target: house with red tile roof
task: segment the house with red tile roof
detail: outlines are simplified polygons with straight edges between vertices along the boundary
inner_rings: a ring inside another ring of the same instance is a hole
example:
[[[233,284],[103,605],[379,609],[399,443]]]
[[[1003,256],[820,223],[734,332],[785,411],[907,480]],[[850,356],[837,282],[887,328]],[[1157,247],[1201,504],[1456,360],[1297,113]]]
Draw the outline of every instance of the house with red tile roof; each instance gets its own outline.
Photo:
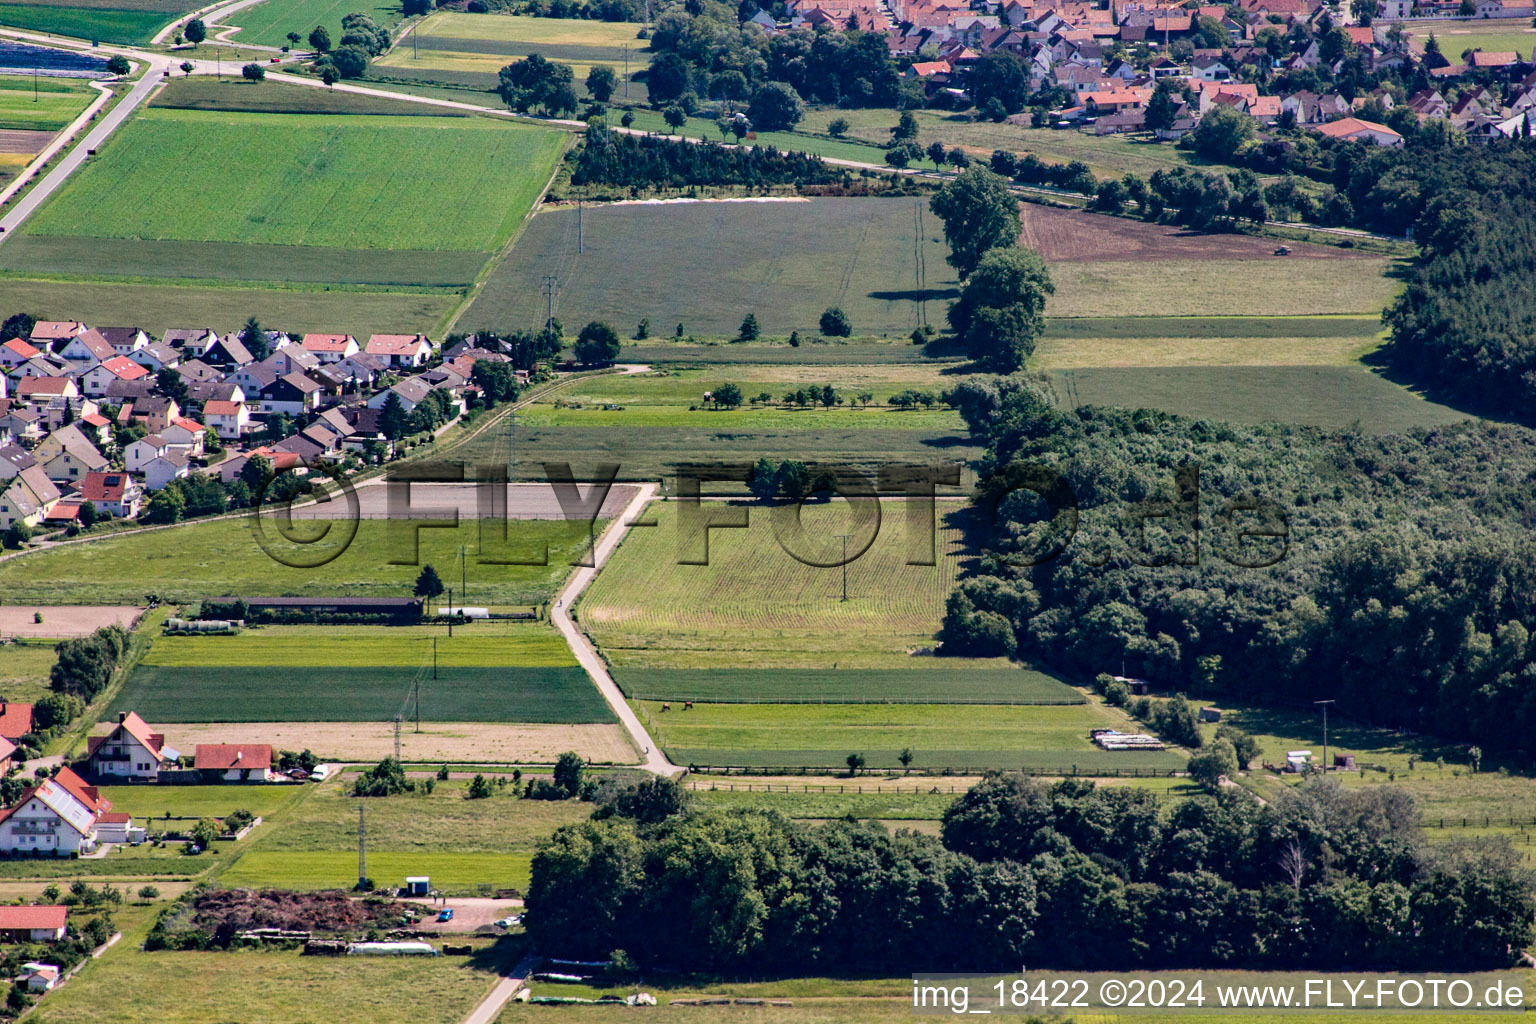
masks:
[[[37,321],[28,337],[37,347],[51,349],[56,345],[86,332],[88,328],[84,323],[73,321]]]
[[[88,738],[88,774],[93,778],[109,780],[157,781],[160,771],[174,767],[180,754],[167,746],[164,734],[153,731],[136,712],[119,712],[118,718],[107,734]]]
[[[213,428],[221,439],[237,440],[241,437],[249,423],[249,411],[243,401],[231,401],[211,400],[204,403],[203,416],[209,426]]]
[[[151,377],[150,371],[143,366],[123,355],[113,355],[84,373],[81,378],[84,393],[91,397],[105,397],[112,381],[137,381]]]
[[[206,782],[266,782],[276,777],[272,769],[273,747],[267,744],[199,744],[195,747],[194,766]]]
[[[83,501],[91,501],[101,513],[109,513],[116,518],[132,518],[138,515],[143,499],[143,490],[139,482],[126,472],[115,471],[89,472],[81,482],[79,498]]]
[[[67,857],[94,852],[99,845],[98,830],[100,816],[111,810],[111,803],[101,798],[99,792],[68,767],[61,767],[55,776],[44,780],[24,791],[15,805],[0,812],[0,854]]]
[[[15,740],[33,731],[33,704],[0,701],[0,736],[10,740]]]
[[[376,334],[370,337],[363,351],[370,355],[386,358],[390,367],[420,367],[432,357],[433,347],[426,335]]]
[[[19,338],[13,338],[0,345],[0,366],[8,369],[25,363],[41,354],[41,350],[26,341]]]
[[[12,942],[50,942],[62,939],[66,931],[68,908],[61,905],[42,905],[38,906],[0,906],[0,940]]]
[[[353,336],[336,334],[307,334],[302,337],[301,348],[317,357],[323,363],[336,362],[355,354],[361,349]]]
[[[1384,146],[1399,147],[1403,144],[1403,138],[1399,133],[1387,126],[1353,117],[1346,117],[1339,120],[1317,126],[1315,130],[1322,134],[1335,139],[1362,141]]]

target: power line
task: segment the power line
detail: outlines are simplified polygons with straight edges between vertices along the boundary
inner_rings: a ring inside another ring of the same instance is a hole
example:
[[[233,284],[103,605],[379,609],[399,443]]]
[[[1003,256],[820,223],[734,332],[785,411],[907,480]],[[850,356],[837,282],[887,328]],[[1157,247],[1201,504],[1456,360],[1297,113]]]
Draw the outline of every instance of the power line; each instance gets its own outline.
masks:
[[[552,329],[554,300],[557,287],[557,276],[552,274],[546,274],[543,278],[542,290],[546,298],[546,319],[545,328],[547,333]]]

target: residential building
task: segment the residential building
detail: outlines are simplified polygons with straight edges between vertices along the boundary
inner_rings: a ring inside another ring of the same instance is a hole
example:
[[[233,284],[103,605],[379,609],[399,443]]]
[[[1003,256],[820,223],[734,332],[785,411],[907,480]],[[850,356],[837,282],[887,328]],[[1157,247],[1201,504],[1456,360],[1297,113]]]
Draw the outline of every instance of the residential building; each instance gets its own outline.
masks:
[[[11,942],[51,942],[61,940],[66,934],[68,908],[61,905],[23,906],[0,906],[0,940]]]
[[[432,356],[433,348],[429,339],[423,334],[408,335],[388,334],[375,334],[370,337],[364,350],[368,355],[386,358],[390,367],[400,367],[415,368],[424,365]]]
[[[195,747],[194,766],[205,782],[266,782],[276,778],[276,773],[272,770],[273,748],[265,744],[199,744]]]
[[[170,449],[169,445],[161,435],[156,433],[146,435],[130,443],[124,450],[124,462],[130,473],[142,473],[147,465],[155,459],[169,453]]]
[[[204,448],[206,426],[186,417],[178,416],[166,427],[160,431],[160,435],[167,444],[171,451],[190,456],[202,455]]]
[[[167,452],[149,461],[143,468],[146,490],[152,492],[160,490],[169,485],[173,480],[182,479],[188,476],[190,471],[190,462],[187,456],[173,452]]]
[[[74,482],[83,478],[87,473],[104,470],[110,462],[101,454],[78,426],[71,424],[53,431],[39,444],[34,454],[35,459],[43,466],[50,479],[60,482]]]
[[[61,767],[55,776],[25,790],[15,805],[0,812],[0,854],[65,857],[93,852],[98,846],[98,817],[112,808],[110,802],[102,799],[96,789],[67,767]]]
[[[1317,132],[1336,139],[1365,141],[1378,145],[1400,147],[1403,143],[1403,137],[1388,126],[1352,117],[1348,117],[1316,127]]]
[[[323,363],[337,362],[358,352],[359,347],[355,337],[348,335],[322,334],[305,334],[301,342],[302,348],[315,356]]]
[[[250,422],[249,411],[243,400],[235,401],[207,400],[203,406],[203,415],[208,424],[222,440],[238,440],[244,433]]]
[[[88,738],[88,771],[93,778],[110,778],[114,780],[157,781],[160,771],[175,767],[180,753],[166,745],[164,735],[152,731],[136,712],[119,712],[117,721],[106,735]]]
[[[34,727],[34,706],[29,703],[11,702],[0,700],[0,737],[10,740],[16,740],[32,732]]]
[[[0,493],[0,530],[8,529],[16,523],[21,522],[28,526],[37,526],[60,498],[60,493],[53,481],[48,478],[42,466],[34,465],[19,473]]]
[[[80,483],[80,500],[92,502],[101,513],[124,519],[136,517],[142,505],[144,494],[142,486],[129,473],[113,471],[89,473]]]

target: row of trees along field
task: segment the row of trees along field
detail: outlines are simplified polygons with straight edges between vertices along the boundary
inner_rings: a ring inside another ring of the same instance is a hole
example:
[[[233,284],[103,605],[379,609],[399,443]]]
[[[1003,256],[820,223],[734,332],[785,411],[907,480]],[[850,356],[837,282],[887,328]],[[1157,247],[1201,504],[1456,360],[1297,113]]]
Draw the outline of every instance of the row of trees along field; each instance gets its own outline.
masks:
[[[1045,968],[1215,967],[1446,970],[1509,966],[1535,937],[1530,879],[1511,855],[1424,844],[1412,798],[1393,787],[1344,790],[1333,779],[1308,782],[1265,806],[1243,791],[1190,798],[1163,814],[1153,793],[1129,788],[1097,789],[1085,779],[1049,783],[994,773],[955,802],[944,816],[941,839],[846,819],[812,827],[764,810],[690,813],[678,784],[662,778],[634,785],[624,800],[601,795],[594,821],[562,827],[535,853],[527,902],[529,932],[540,949],[567,956],[602,957],[617,949],[633,951],[648,965],[681,970],[793,974],[1015,969],[1019,963]]]
[[[571,179],[573,186],[603,185],[648,188],[736,185],[755,187],[771,185],[853,185],[854,175],[848,170],[831,167],[818,157],[760,147],[728,147],[708,142],[696,144],[653,136],[638,136],[591,129],[581,147],[570,159],[574,161]]]

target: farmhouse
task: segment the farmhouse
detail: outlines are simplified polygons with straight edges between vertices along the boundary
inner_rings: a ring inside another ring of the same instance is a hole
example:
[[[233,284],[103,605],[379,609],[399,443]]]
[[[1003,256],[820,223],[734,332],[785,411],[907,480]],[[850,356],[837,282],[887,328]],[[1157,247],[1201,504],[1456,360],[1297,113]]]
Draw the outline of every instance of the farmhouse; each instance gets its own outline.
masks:
[[[205,782],[268,782],[278,777],[273,770],[273,747],[265,744],[199,744],[195,747],[194,766]]]
[[[44,942],[57,941],[65,937],[68,908],[64,906],[0,906],[0,940],[15,942]]]
[[[17,804],[0,812],[0,853],[63,857],[93,852],[98,847],[98,817],[110,809],[110,803],[101,799],[97,791],[69,768],[63,766],[56,776],[24,791]]]
[[[180,753],[165,745],[165,735],[152,731],[136,712],[119,712],[118,720],[109,733],[103,736],[91,737],[88,741],[88,774],[93,778],[110,778],[114,780],[157,781],[161,770],[174,768]]]

